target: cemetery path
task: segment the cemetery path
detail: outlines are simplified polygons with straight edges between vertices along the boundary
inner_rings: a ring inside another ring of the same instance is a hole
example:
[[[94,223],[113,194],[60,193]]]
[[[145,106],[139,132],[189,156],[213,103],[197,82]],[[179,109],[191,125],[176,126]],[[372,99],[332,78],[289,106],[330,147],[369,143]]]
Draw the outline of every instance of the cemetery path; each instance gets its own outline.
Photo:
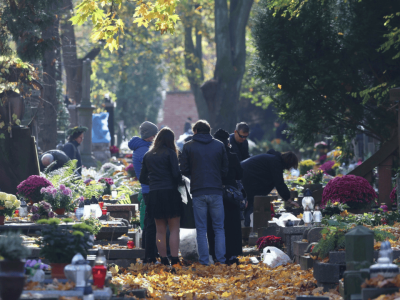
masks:
[[[171,272],[166,267],[159,265],[151,265],[133,264],[126,269],[113,269],[113,284],[122,284],[125,291],[147,288],[149,298],[160,299],[236,299],[294,299],[299,295],[312,295],[316,296],[323,295],[334,300],[342,299],[336,289],[324,294],[323,289],[318,287],[311,271],[302,271],[298,264],[289,264],[272,269],[261,263],[254,265],[250,264],[248,257],[242,257],[240,265],[236,266],[219,265],[203,266],[197,263],[187,267],[175,266],[176,273]]]

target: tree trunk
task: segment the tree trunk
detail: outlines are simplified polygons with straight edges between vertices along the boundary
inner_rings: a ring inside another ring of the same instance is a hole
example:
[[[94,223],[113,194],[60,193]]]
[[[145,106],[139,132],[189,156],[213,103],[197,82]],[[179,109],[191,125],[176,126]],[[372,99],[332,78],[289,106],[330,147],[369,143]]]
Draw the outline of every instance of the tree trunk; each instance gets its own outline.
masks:
[[[195,99],[199,117],[201,119],[208,119],[209,117],[208,108],[200,88],[201,83],[204,81],[204,76],[202,60],[202,45],[201,22],[201,16],[193,14],[193,10],[199,6],[192,3],[192,1],[188,1],[187,8],[188,12],[182,20],[185,28],[184,44],[185,46],[185,66],[187,73],[187,77],[189,81],[191,89]],[[195,29],[196,45],[194,44],[192,36],[193,32],[193,28]]]
[[[55,149],[57,142],[57,106],[56,81],[56,74],[57,56],[55,47],[46,51],[43,57],[42,65],[43,69],[44,103],[44,122],[43,122],[40,134],[40,145],[43,151]],[[59,39],[59,20],[57,16],[55,16],[54,23],[42,31],[42,38],[45,40],[55,39],[57,42]]]
[[[61,37],[62,49],[63,63],[66,73],[67,89],[66,87],[67,94],[71,103],[76,102],[77,104],[81,102],[80,95],[80,88],[81,82],[77,80],[77,71],[81,64],[77,57],[75,34],[74,33],[74,28],[70,20],[73,10],[72,0],[63,0],[63,3],[61,15]]]
[[[217,57],[216,67],[213,80],[206,81],[201,88],[208,107],[209,117],[209,121],[213,129],[223,128],[228,131],[232,131],[235,127],[237,120],[237,111],[242,79],[245,71],[246,48],[245,39],[245,31],[253,0],[231,0],[229,10],[226,0],[215,0],[215,37]]]

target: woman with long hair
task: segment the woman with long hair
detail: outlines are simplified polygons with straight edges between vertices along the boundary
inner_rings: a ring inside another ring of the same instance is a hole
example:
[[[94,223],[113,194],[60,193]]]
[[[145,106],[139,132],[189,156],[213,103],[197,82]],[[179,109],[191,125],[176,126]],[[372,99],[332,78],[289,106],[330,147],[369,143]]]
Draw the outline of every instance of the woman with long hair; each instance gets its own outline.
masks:
[[[178,151],[175,144],[175,137],[173,132],[169,127],[165,127],[158,132],[149,151],[145,155],[143,159],[143,164],[139,179],[140,183],[148,184],[150,189],[149,196],[149,208],[153,213],[156,225],[156,236],[157,248],[161,257],[161,262],[166,265],[170,264],[167,257],[166,242],[167,223],[170,231],[169,245],[171,250],[171,265],[179,263],[178,253],[179,245],[179,234],[182,199],[178,189],[178,185],[182,180],[178,162]]]

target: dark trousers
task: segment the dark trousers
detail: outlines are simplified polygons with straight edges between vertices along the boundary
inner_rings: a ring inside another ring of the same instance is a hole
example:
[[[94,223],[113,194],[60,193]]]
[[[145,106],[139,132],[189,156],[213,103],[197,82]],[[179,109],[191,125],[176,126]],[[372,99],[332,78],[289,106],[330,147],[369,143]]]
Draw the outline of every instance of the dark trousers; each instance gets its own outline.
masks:
[[[156,245],[156,226],[153,214],[150,208],[149,201],[149,194],[143,194],[143,196],[146,206],[144,224],[144,228],[143,235],[145,238],[144,244],[145,252],[145,261],[151,260],[155,260],[158,251]]]
[[[251,219],[250,221],[250,216],[253,212],[254,198],[254,196],[250,196],[250,198],[248,194],[248,205],[244,212],[244,216],[245,220],[244,221],[244,225],[245,227],[249,227],[250,225]]]

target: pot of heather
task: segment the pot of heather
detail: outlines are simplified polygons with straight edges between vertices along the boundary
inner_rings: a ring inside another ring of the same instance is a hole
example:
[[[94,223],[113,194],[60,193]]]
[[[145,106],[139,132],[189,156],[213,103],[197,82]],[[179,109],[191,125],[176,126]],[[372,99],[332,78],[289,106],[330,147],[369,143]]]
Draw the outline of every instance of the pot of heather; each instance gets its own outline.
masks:
[[[37,203],[42,200],[43,200],[43,196],[41,192],[41,189],[49,186],[53,186],[51,182],[45,178],[40,176],[34,175],[30,175],[27,179],[23,181],[17,186],[18,196],[30,200],[33,205],[33,203]]]
[[[72,190],[61,183],[58,188],[51,186],[45,187],[47,188],[42,188],[40,192],[43,196],[45,201],[51,205],[53,211],[54,211],[59,215],[64,215],[65,211],[70,211],[73,207]]]
[[[335,178],[329,181],[324,190],[322,196],[322,205],[326,205],[329,201],[333,203],[337,202],[345,204],[349,206],[349,211],[355,213],[361,213],[365,211],[371,204],[377,196],[374,190],[367,180],[361,177],[353,175],[343,175],[345,176]]]
[[[22,239],[18,233],[8,232],[3,234],[0,240],[0,256],[3,258],[0,261],[0,296],[2,299],[13,300],[19,299],[24,287],[25,276],[24,267],[25,263],[23,260],[29,256],[30,250],[22,245]]]
[[[85,257],[87,256],[87,252],[93,245],[93,240],[90,233],[91,227],[85,224],[76,224],[72,226],[72,229],[59,226],[60,220],[58,219],[52,219],[44,220],[46,219],[37,221],[38,224],[48,224],[42,230],[42,240],[37,243],[41,246],[40,256],[49,260],[52,271],[52,278],[66,278],[64,272],[64,267],[70,263],[75,254],[80,253]]]

